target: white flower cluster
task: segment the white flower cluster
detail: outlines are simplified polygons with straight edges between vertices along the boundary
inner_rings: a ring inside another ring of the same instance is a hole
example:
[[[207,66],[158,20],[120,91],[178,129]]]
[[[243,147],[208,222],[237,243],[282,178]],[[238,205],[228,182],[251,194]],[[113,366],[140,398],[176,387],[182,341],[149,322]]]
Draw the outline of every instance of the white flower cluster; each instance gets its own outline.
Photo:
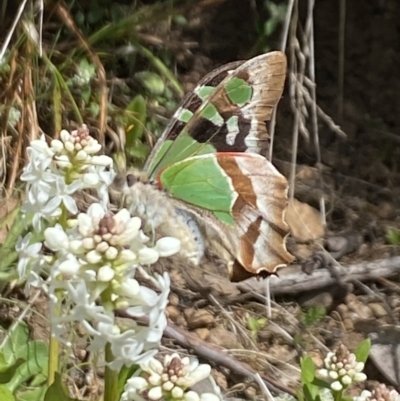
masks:
[[[141,364],[141,375],[132,377],[127,381],[120,401],[144,401],[148,399],[153,401],[157,401],[163,399],[169,400],[196,401],[221,401],[217,395],[210,393],[203,393],[200,397],[197,392],[190,390],[190,387],[210,376],[211,368],[208,364],[203,364],[199,365],[198,359],[191,359],[187,357],[182,358],[176,353],[165,356],[163,363],[153,358]]]
[[[364,363],[360,362],[357,362],[355,354],[351,353],[344,344],[341,344],[335,352],[329,352],[324,361],[325,368],[317,371],[319,378],[329,379],[331,382],[330,386],[333,391],[340,391],[349,386],[353,382],[358,382],[365,381],[367,377],[362,371],[364,368]]]
[[[390,389],[384,384],[380,383],[374,388],[372,392],[365,390],[361,393],[360,397],[356,397],[356,398],[361,399],[368,401],[400,401],[400,394],[394,389]],[[354,400],[357,401],[359,400]]]
[[[49,148],[44,138],[33,142],[28,150],[30,159],[22,177],[27,183],[27,199],[23,208],[28,221],[30,216],[35,231],[43,232],[44,242],[33,243],[31,233],[19,239],[16,248],[19,253],[18,271],[21,278],[27,276],[27,289],[31,285],[42,288],[49,293],[52,329],[52,333],[59,341],[68,342],[69,324],[79,321],[92,339],[89,349],[96,352],[109,344],[114,358],[108,365],[118,371],[123,365],[130,366],[153,357],[166,325],[165,311],[170,284],[169,276],[151,276],[140,266],[155,263],[159,257],[171,256],[180,250],[180,241],[172,237],[161,238],[152,246],[148,246],[150,239],[142,231],[140,218],[131,216],[126,208],[114,214],[108,210],[108,187],[115,175],[112,169],[112,160],[106,156],[98,156],[101,147],[84,126],[71,134],[62,130],[61,140],[53,140]],[[148,317],[148,326],[136,326],[125,331],[117,326],[113,311],[117,308],[124,308],[134,317]],[[90,205],[86,213],[79,213],[74,197],[75,192],[89,188],[97,189],[101,202]],[[141,286],[135,277],[137,272],[152,285],[153,289]],[[44,270],[49,278],[45,282],[41,276]]]
[[[113,162],[110,157],[103,155],[96,155],[101,149],[101,145],[89,135],[89,129],[84,125],[82,127],[70,133],[64,129],[60,135],[60,139],[52,140],[50,146],[46,142],[44,135],[38,140],[33,140],[27,150],[30,159],[21,176],[21,180],[27,182],[27,198],[22,207],[22,212],[32,219],[32,223],[35,231],[41,231],[43,220],[53,222],[61,216],[61,205],[72,214],[76,214],[78,210],[75,200],[71,195],[80,190],[92,188],[97,190],[102,204],[106,207],[108,203],[108,187],[112,182],[115,176],[112,166]]]

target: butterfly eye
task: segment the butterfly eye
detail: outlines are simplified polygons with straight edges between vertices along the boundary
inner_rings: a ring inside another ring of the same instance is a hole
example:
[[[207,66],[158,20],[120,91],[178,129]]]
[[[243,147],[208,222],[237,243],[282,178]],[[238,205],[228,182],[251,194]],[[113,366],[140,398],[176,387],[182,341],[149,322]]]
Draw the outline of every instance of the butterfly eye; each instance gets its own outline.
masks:
[[[128,174],[126,178],[126,180],[128,187],[132,187],[137,181],[137,177],[136,177],[132,174]]]

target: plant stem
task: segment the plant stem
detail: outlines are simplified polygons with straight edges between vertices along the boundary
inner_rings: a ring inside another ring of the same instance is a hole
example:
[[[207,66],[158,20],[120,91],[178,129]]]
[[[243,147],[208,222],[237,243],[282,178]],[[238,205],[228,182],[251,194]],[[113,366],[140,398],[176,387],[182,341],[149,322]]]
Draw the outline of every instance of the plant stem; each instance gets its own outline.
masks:
[[[104,386],[104,396],[103,401],[114,401],[118,399],[118,372],[109,368],[108,366],[105,367]],[[101,297],[102,304],[105,309],[112,309],[113,305],[111,301],[111,291],[107,289],[103,293]],[[105,359],[106,363],[112,362],[114,359],[111,349],[111,344],[107,343],[105,350]]]
[[[59,351],[60,347],[57,338],[50,333],[49,355],[48,372],[48,377],[47,382],[49,387],[53,383],[55,378],[55,374],[58,370],[59,366]],[[61,312],[60,294],[56,292],[57,300],[57,304],[53,312],[55,316],[60,316]]]
[[[118,372],[109,368],[110,367],[106,366],[105,371],[104,384],[105,382],[104,397],[104,401],[113,401],[117,400],[118,394]],[[111,344],[107,343],[105,351],[105,358],[106,362],[112,362],[114,357],[111,351]]]
[[[334,401],[340,401],[342,398],[343,394],[343,390],[339,390],[341,391],[332,391],[334,399]]]
[[[50,339],[49,356],[48,377],[47,382],[48,386],[52,386],[51,385],[54,381],[55,377],[55,373],[56,373],[58,369],[59,355],[59,343],[57,339],[53,336],[51,336]]]

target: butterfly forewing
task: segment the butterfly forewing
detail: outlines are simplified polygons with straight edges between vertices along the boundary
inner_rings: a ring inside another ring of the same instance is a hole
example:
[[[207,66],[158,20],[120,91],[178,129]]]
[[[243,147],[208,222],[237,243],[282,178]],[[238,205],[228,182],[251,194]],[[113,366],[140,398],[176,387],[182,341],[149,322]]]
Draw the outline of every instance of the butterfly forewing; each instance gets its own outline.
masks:
[[[146,162],[144,169],[147,171],[151,172],[156,164],[155,159],[161,160],[161,158],[157,157],[163,144],[168,140],[170,145],[183,130],[187,123],[193,116],[197,109],[199,109],[209,96],[215,89],[227,76],[229,72],[234,70],[245,62],[243,61],[234,61],[215,69],[202,78],[194,90],[194,91],[187,93],[181,102],[179,107],[172,117]]]
[[[182,151],[179,141],[170,141],[179,136],[189,136],[199,143],[212,145],[217,152],[245,152],[258,153],[266,155],[269,145],[268,125],[274,108],[282,95],[286,70],[286,59],[284,54],[280,52],[271,52],[254,58],[237,66],[235,62],[229,66],[234,69],[225,68],[218,74],[213,74],[213,79],[208,78],[194,90],[197,95],[190,95],[176,114],[174,120],[169,125],[159,141],[146,166],[151,176],[155,176],[157,172],[166,167],[171,160],[176,161],[182,160],[174,155],[187,152]],[[193,152],[192,156],[205,152],[201,146],[198,152]],[[165,157],[161,158],[156,153],[161,153]],[[218,84],[215,88],[209,83]],[[166,164],[165,155],[169,157]],[[181,120],[179,125],[177,121]]]
[[[253,58],[240,66],[223,80],[209,97],[207,102],[199,109],[186,125],[185,131],[200,143],[207,142],[212,143],[218,152],[243,152],[258,153],[266,155],[269,147],[269,139],[268,126],[274,109],[282,94],[286,71],[286,59],[284,54],[280,52],[273,52]]]

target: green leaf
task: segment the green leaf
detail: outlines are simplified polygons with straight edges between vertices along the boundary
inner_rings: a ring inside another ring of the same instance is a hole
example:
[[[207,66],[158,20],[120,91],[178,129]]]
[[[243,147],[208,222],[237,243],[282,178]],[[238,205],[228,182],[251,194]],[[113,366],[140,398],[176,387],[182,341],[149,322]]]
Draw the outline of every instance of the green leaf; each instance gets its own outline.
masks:
[[[15,398],[11,391],[6,387],[4,385],[0,385],[0,400],[3,401],[15,401]]]
[[[31,341],[23,347],[16,354],[20,356],[25,356],[26,362],[22,364],[18,368],[15,373],[12,379],[7,383],[7,387],[14,391],[22,384],[33,377],[41,373],[43,376],[47,375],[48,357],[48,350],[47,346],[44,342],[40,341]]]
[[[183,96],[183,91],[179,83],[168,67],[157,57],[148,49],[144,47],[137,43],[136,44],[137,49],[141,52],[143,56],[147,57],[149,60],[158,71],[169,81],[171,86],[175,91],[178,95]]]
[[[91,93],[91,88],[88,86],[89,87],[81,88],[80,93],[80,95],[85,104],[88,104],[90,99]]]
[[[297,389],[296,392],[296,397],[298,401],[305,401],[304,391],[301,391],[304,389]]]
[[[386,240],[392,245],[396,245],[396,246],[400,244],[400,230],[393,228],[389,228],[387,233],[386,236]]]
[[[23,392],[18,392],[18,401],[40,401],[44,400],[44,396],[46,391],[46,387],[39,387],[41,388],[36,388],[32,390],[28,390]]]
[[[312,383],[314,385],[320,388],[322,388],[331,389],[330,384],[323,380],[316,377],[315,377]]]
[[[137,95],[127,107],[125,111],[124,118],[124,123],[126,130],[126,148],[129,152],[134,145],[137,140],[142,138],[144,132],[147,116],[147,107],[145,99],[141,95]]]
[[[188,25],[188,22],[184,15],[178,14],[173,17],[173,20],[177,25],[184,26]]]
[[[13,364],[7,367],[7,369],[3,369],[1,373],[0,374],[0,383],[5,384],[7,384],[7,386],[11,391],[14,388],[10,388],[9,384],[15,376],[17,373],[18,368],[25,363],[26,363],[24,359],[17,359]]]
[[[15,326],[10,329],[11,333],[8,334],[9,336],[2,349],[4,357],[6,362],[10,364],[14,362],[18,358],[17,353],[28,343],[29,339],[29,330],[25,322],[20,322]]]
[[[227,176],[218,163],[215,155],[210,154],[199,157],[188,158],[172,165],[163,170],[160,176],[160,182],[165,189],[176,198],[198,207],[211,211],[218,219],[228,224],[233,224],[234,220],[231,211],[234,195],[235,193]]]
[[[3,353],[1,351],[0,356],[0,372],[2,372],[6,371],[9,367],[10,366],[7,362]]]
[[[8,222],[15,217],[10,230],[8,233],[2,246],[0,249],[0,272],[5,272],[9,270],[12,263],[16,261],[18,257],[18,253],[14,250],[18,239],[26,230],[22,214],[19,207],[18,207],[5,216],[8,220],[2,219],[1,226],[5,225]]]
[[[313,325],[323,319],[326,315],[326,309],[322,306],[319,305],[314,307],[310,307],[302,316],[302,323],[307,327],[309,327]]]
[[[301,358],[300,364],[301,368],[301,379],[302,383],[312,383],[315,377],[315,366],[314,362],[310,356],[305,356],[307,357]]]
[[[365,363],[367,360],[370,353],[371,345],[371,340],[368,338],[361,342],[354,352],[356,356],[357,361]]]
[[[100,108],[99,104],[98,104],[94,102],[90,102],[89,107],[88,107],[90,112],[93,118],[98,116],[100,112]]]
[[[135,373],[137,371],[140,369],[139,365],[134,364],[130,367],[123,366],[120,371],[118,375],[118,399],[120,399],[122,393],[125,385],[128,379],[132,377]]]
[[[254,331],[258,331],[260,328],[260,326],[257,320],[258,319],[252,318],[254,317],[249,317],[247,320],[247,326],[249,330]]]
[[[75,399],[68,396],[67,393],[64,388],[61,376],[57,371],[55,375],[55,380],[51,386],[47,389],[44,399],[44,401],[80,401],[77,399]]]
[[[154,95],[160,95],[164,92],[165,88],[164,82],[163,81],[161,77],[157,74],[153,72],[149,71],[142,71],[135,74],[135,77],[147,91]]]
[[[262,318],[256,319],[255,318],[250,316],[247,320],[247,326],[250,331],[258,331],[263,327],[264,327],[267,321],[267,319],[266,318]]]
[[[142,160],[147,158],[145,157],[148,157],[150,150],[148,145],[144,143],[140,142],[137,142],[133,147],[129,149],[129,150],[128,154],[136,159],[140,159]]]
[[[303,387],[303,391],[305,398],[306,401],[313,401],[317,399],[319,394],[319,390],[318,387],[310,383],[304,383]]]

